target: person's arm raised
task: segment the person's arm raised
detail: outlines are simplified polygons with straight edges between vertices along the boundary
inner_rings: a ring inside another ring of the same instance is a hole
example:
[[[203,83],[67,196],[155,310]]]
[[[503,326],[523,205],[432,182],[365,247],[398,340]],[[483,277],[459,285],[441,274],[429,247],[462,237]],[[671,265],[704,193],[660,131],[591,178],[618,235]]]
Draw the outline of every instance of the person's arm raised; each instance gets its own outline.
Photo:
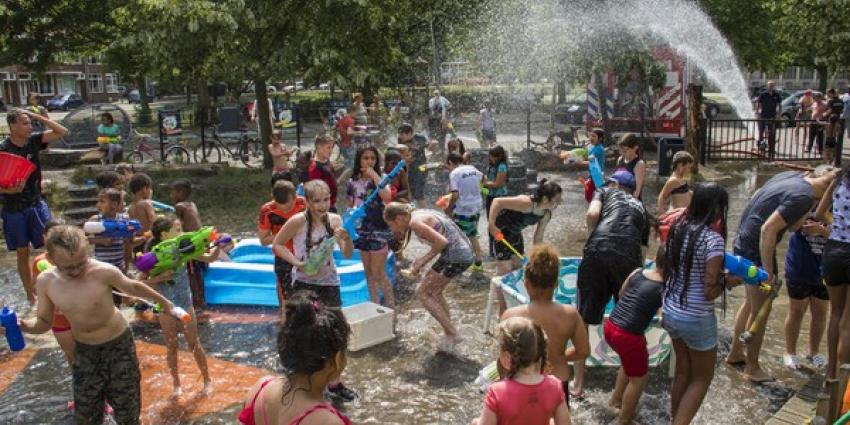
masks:
[[[40,121],[48,128],[42,134],[42,143],[47,144],[62,138],[68,134],[69,130],[60,124],[48,118],[38,114],[33,113],[24,109],[23,112],[30,116],[31,120]]]

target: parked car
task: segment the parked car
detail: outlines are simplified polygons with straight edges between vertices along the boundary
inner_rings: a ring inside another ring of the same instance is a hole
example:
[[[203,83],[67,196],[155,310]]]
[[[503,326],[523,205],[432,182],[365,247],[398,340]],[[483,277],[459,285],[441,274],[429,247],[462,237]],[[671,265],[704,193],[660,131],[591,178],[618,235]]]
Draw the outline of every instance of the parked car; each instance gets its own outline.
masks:
[[[48,100],[46,106],[49,111],[57,110],[63,110],[65,111],[77,108],[85,104],[81,96],[75,93],[66,92],[58,95]]]
[[[324,83],[319,84],[318,89],[323,90],[329,90],[330,86],[330,82],[326,82]]]
[[[127,98],[128,102],[132,104],[141,102],[140,93],[138,89],[133,89],[128,93]],[[148,99],[152,101],[156,99],[156,90],[152,87],[148,87],[147,94]]]
[[[561,104],[556,105],[552,113],[551,119],[554,124],[571,125],[579,125],[583,123],[587,110],[587,97],[585,93],[583,93]]]
[[[306,89],[305,88],[303,81],[297,81],[293,84],[292,84],[284,86],[283,90],[286,92],[291,92],[298,91]]]
[[[781,104],[780,116],[786,127],[792,127],[795,125],[795,121],[799,108],[799,103],[806,91],[804,90],[800,90],[795,92],[785,99]],[[818,91],[812,91],[812,95],[815,96],[822,93]]]

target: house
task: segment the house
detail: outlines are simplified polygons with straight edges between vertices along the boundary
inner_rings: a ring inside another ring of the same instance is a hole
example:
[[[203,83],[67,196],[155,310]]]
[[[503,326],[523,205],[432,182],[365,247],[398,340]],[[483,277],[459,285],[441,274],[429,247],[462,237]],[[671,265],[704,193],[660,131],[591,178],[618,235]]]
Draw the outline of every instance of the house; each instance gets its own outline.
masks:
[[[26,99],[29,93],[36,92],[45,100],[62,93],[71,92],[81,95],[84,101],[91,103],[111,102],[119,100],[122,94],[119,90],[120,77],[117,72],[107,70],[97,57],[91,57],[75,61],[51,65],[47,69],[43,74],[39,75],[20,65],[15,65],[0,67],[0,98],[7,106],[19,106],[26,105]]]

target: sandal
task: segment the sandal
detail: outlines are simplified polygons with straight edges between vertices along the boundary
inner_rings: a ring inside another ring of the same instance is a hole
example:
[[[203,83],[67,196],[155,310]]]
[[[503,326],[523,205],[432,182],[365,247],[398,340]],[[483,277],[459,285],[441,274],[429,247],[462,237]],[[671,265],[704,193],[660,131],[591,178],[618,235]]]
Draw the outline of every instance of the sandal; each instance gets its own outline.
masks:
[[[785,353],[783,356],[783,363],[785,367],[795,370],[800,369],[800,362],[798,356]]]

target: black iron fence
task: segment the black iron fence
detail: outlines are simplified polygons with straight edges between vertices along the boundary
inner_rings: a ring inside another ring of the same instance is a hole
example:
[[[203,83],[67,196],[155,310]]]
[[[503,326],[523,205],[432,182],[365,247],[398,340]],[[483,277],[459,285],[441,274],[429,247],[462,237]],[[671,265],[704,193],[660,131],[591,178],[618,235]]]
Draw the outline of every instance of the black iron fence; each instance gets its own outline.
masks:
[[[841,154],[843,150],[843,136],[844,132],[843,121],[839,121],[833,124],[809,120],[787,121],[765,120],[711,119],[706,121],[706,136],[701,150],[702,162],[717,160],[809,161],[824,160],[825,150],[831,149],[836,162],[840,162]]]

